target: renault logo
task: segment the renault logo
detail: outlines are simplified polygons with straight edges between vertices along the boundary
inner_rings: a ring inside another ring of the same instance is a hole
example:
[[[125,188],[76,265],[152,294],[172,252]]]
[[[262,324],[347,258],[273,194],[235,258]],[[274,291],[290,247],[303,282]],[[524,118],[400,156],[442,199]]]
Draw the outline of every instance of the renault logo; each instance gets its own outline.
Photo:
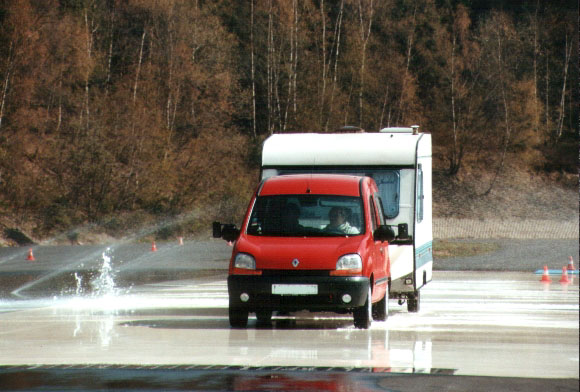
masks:
[[[293,267],[296,267],[294,268],[298,267],[299,263],[299,261],[296,257],[296,259],[293,259],[292,262]]]

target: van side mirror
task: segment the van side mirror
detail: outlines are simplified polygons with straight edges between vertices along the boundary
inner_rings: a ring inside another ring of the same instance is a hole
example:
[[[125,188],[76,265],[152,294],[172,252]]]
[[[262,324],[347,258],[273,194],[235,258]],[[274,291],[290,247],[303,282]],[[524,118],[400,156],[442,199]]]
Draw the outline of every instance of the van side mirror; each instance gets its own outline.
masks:
[[[212,237],[215,238],[221,238],[222,236],[222,226],[220,222],[214,221],[212,224]]]
[[[235,224],[222,224],[219,222],[213,222],[212,227],[212,232],[213,238],[222,238],[228,242],[232,242],[236,240],[240,234],[240,230],[236,228]]]
[[[373,236],[376,242],[377,241],[383,242],[387,241],[389,242],[393,240],[395,237],[394,231],[388,226],[386,225],[381,225],[374,231]]]

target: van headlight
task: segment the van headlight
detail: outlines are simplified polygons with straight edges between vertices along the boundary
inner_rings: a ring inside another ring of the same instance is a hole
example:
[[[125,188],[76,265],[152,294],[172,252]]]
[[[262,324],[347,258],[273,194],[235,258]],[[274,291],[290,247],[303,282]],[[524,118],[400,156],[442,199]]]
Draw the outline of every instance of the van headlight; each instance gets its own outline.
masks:
[[[256,266],[256,263],[254,257],[249,254],[243,253],[238,253],[235,258],[234,263],[234,267],[237,268],[244,269],[255,270]]]
[[[335,271],[331,271],[331,275],[356,275],[362,273],[362,260],[359,254],[348,254],[340,257],[337,262]]]

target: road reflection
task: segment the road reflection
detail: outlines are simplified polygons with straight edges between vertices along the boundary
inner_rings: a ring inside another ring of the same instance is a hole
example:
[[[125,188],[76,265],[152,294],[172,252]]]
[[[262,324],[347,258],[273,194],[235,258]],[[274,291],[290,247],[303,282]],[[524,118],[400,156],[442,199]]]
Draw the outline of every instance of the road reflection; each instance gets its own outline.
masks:
[[[351,317],[304,316],[300,314],[296,317],[274,319],[270,326],[250,325],[250,328],[240,330],[234,329],[230,330],[227,344],[229,357],[236,359],[250,356],[263,359],[257,364],[287,366],[292,365],[306,367],[311,366],[315,368],[321,363],[332,363],[335,367],[354,368],[365,368],[372,372],[432,373],[432,343],[429,335],[406,331],[389,331],[389,322],[374,323],[369,331],[353,328]]]
[[[250,318],[249,329],[230,329],[226,307],[187,308],[187,301],[168,307],[149,306],[155,304],[153,299],[136,295],[94,298],[76,298],[55,300],[49,308],[54,320],[58,319],[61,325],[61,333],[68,333],[71,340],[83,346],[92,345],[111,352],[124,345],[127,336],[139,336],[144,327],[152,331],[177,330],[209,347],[215,344],[214,350],[224,366],[293,366],[315,370],[322,366],[345,369],[366,369],[371,372],[422,373],[442,372],[432,368],[433,345],[430,334],[410,331],[389,330],[389,322],[375,322],[368,331],[353,328],[351,317],[306,312],[282,317],[274,317],[271,325],[260,325],[255,318]],[[192,364],[199,364],[200,358],[192,358]],[[178,341],[167,349],[177,349]],[[216,365],[214,357],[207,364]],[[136,345],[148,343],[135,340]],[[448,375],[453,370],[444,370]]]

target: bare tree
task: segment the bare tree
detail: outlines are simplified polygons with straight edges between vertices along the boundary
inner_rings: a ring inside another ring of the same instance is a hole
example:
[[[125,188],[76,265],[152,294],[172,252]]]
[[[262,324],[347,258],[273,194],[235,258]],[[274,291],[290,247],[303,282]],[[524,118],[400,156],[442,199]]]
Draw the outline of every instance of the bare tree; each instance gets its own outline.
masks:
[[[328,131],[329,122],[331,118],[333,111],[335,97],[335,93],[337,89],[338,81],[338,64],[340,53],[340,46],[342,30],[342,25],[344,5],[344,0],[341,0],[339,12],[335,24],[332,49],[333,47],[334,59],[332,79],[332,87],[330,95],[330,101],[329,106],[328,113],[324,127],[325,131]],[[331,59],[328,60],[328,65],[330,69]]]
[[[89,17],[89,8],[95,7],[95,4],[91,2],[84,11],[84,16],[86,40],[86,47],[87,61],[88,65],[86,70],[85,85],[85,109],[84,111],[86,115],[86,130],[88,131],[90,127],[90,78],[92,70],[93,55],[94,39],[95,41],[94,35],[98,28],[93,11]],[[81,124],[82,122],[82,112],[81,110]]]
[[[359,0],[358,6],[359,12],[359,18],[360,30],[359,32],[362,45],[361,50],[360,82],[358,97],[359,97],[359,127],[363,127],[363,97],[365,77],[366,55],[366,50],[371,33],[374,9],[373,4],[373,0],[370,0],[368,7],[367,14],[368,21],[364,21],[364,12],[362,2],[364,0]]]
[[[556,140],[560,139],[562,135],[563,126],[565,114],[565,107],[566,85],[567,81],[569,64],[572,52],[572,48],[573,46],[569,40],[568,34],[566,34],[565,41],[564,66],[563,75],[562,90],[559,109],[557,127],[557,131]]]
[[[133,88],[133,95],[132,99],[133,105],[135,105],[137,97],[137,93],[139,78],[140,76],[143,59],[143,53],[145,40],[147,31],[144,27],[143,32],[141,38],[141,42],[139,52],[137,68],[135,75],[135,78]]]
[[[5,70],[4,80],[2,88],[2,95],[0,105],[0,130],[2,127],[2,122],[4,117],[4,113],[6,101],[11,75],[13,64],[12,52],[13,46],[13,42],[11,41],[9,49],[9,54],[7,59],[6,72]]]
[[[501,13],[494,13],[484,28],[483,42],[487,42],[489,46],[487,50],[491,61],[488,65],[488,79],[491,87],[495,92],[494,101],[501,109],[501,114],[497,112],[497,117],[501,119],[500,123],[503,130],[501,137],[501,151],[498,163],[488,188],[484,193],[485,196],[490,193],[494,186],[505,164],[508,148],[511,142],[513,129],[516,125],[512,121],[512,105],[515,105],[516,85],[511,65],[514,61],[517,55],[513,46],[517,42],[513,28],[509,20],[505,14]]]
[[[268,24],[267,47],[267,99],[268,121],[268,131],[271,135],[274,131],[273,112],[274,76],[273,71],[274,59],[274,43],[273,8],[272,0],[269,0],[268,15]]]
[[[251,70],[251,74],[252,114],[252,130],[254,138],[258,137],[257,136],[256,125],[256,90],[255,69],[254,50],[255,52],[254,33],[254,0],[250,0],[250,8],[251,6],[250,15],[250,44]]]
[[[402,123],[405,119],[404,108],[404,102],[406,94],[407,85],[409,77],[409,72],[410,64],[412,56],[412,52],[414,43],[416,26],[417,23],[416,18],[418,5],[416,0],[415,2],[411,21],[411,25],[408,32],[406,54],[405,67],[405,71],[402,80],[398,112],[398,121]]]
[[[327,73],[326,60],[327,53],[326,52],[326,15],[324,7],[324,0],[320,0],[320,16],[322,27],[321,48],[322,60],[321,65],[322,73],[321,77],[322,83],[322,87],[319,100],[319,115],[320,119],[319,121],[322,125],[322,118],[324,111],[327,78],[326,73]]]

